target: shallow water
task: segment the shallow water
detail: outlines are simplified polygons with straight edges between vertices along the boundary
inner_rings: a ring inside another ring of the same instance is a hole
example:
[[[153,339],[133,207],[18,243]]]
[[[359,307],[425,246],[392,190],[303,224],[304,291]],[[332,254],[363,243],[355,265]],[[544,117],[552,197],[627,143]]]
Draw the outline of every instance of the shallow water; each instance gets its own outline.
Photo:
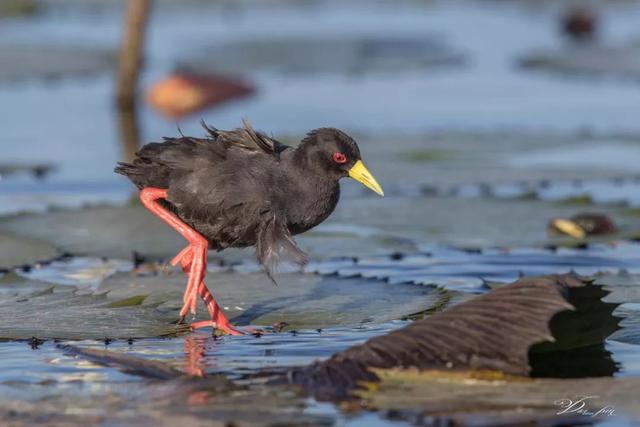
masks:
[[[213,254],[209,274],[210,285],[237,322],[268,328],[281,320],[291,324],[281,332],[254,336],[213,338],[205,332],[169,338],[156,337],[177,332],[171,322],[179,306],[184,277],[157,270],[131,273],[132,249],[152,260],[168,260],[184,243],[138,206],[127,204],[133,189],[111,170],[120,153],[111,99],[112,82],[108,71],[95,70],[78,78],[72,70],[53,80],[40,80],[47,64],[26,65],[23,79],[10,81],[0,72],[0,113],[4,119],[1,163],[48,163],[57,167],[44,181],[20,173],[0,177],[0,269],[21,267],[0,277],[1,336],[26,340],[0,342],[0,414],[30,410],[81,415],[61,421],[71,424],[105,423],[150,424],[143,416],[172,421],[165,407],[187,417],[218,409],[223,419],[244,419],[228,407],[250,408],[266,420],[279,420],[276,410],[313,425],[404,425],[373,412],[353,417],[333,406],[274,393],[273,410],[249,392],[250,400],[232,393],[217,396],[216,404],[180,406],[183,385],[163,385],[67,355],[50,338],[32,350],[31,336],[66,338],[79,347],[104,348],[104,337],[120,337],[105,348],[164,362],[192,373],[221,373],[245,385],[257,371],[302,365],[406,324],[404,317],[442,309],[486,291],[489,284],[515,280],[521,275],[575,272],[596,276],[610,290],[609,301],[621,303],[622,328],[607,340],[606,347],[620,367],[616,377],[640,376],[640,245],[623,239],[640,229],[640,217],[627,208],[640,204],[640,183],[637,176],[640,100],[636,83],[610,73],[600,80],[519,69],[517,60],[530,52],[570,48],[555,31],[556,5],[494,2],[404,2],[400,4],[325,1],[318,6],[276,1],[266,6],[244,3],[232,10],[218,4],[194,1],[181,8],[159,1],[151,22],[144,85],[159,79],[179,63],[216,69],[216,56],[203,53],[236,46],[265,47],[286,55],[289,40],[317,38],[330,58],[332,39],[358,40],[392,36],[398,40],[418,40],[411,50],[436,43],[438,56],[460,59],[435,66],[410,55],[366,56],[367,69],[342,63],[309,74],[294,64],[286,70],[251,66],[253,58],[240,58],[232,68],[258,85],[258,96],[200,114],[221,129],[238,125],[242,116],[277,137],[295,140],[308,129],[328,124],[355,132],[367,163],[389,195],[381,200],[352,183],[343,184],[343,198],[335,214],[323,225],[297,239],[313,260],[304,271],[286,269],[276,290],[259,272],[249,250]],[[3,46],[84,46],[107,52],[117,47],[121,13],[113,4],[98,1],[87,7],[71,0],[61,9],[46,9],[34,19],[3,20],[0,30]],[[569,217],[585,208],[612,215],[622,228],[621,234],[594,240],[584,249],[572,248],[573,242],[547,236],[546,221],[555,216]],[[602,43],[620,47],[637,36],[638,2],[611,2],[602,12],[607,22]],[[140,111],[145,141],[176,134],[176,124],[159,118],[146,106]],[[183,133],[201,135],[197,115],[180,121]],[[138,294],[146,297],[137,306],[110,307]],[[590,199],[584,206],[565,202],[579,197]],[[33,301],[26,309],[16,304],[24,297]],[[69,252],[74,256],[38,264]],[[117,411],[133,418],[112,419]],[[197,401],[197,391],[185,393]]]

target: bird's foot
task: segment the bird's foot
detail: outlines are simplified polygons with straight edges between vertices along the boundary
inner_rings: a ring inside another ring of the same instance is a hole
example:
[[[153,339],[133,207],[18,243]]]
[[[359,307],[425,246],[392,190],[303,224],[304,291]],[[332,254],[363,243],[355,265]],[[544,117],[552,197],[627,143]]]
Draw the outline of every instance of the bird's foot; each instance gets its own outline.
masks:
[[[195,322],[191,324],[192,330],[208,327],[212,327],[215,329],[220,330],[230,335],[238,335],[255,334],[259,332],[251,327],[240,328],[233,326],[227,317],[206,287],[203,283],[203,289],[201,289],[201,296],[206,305],[212,320]]]
[[[184,293],[183,300],[184,304],[180,312],[180,316],[183,317],[190,312],[195,315],[197,307],[197,296],[202,293],[202,288],[206,289],[203,280],[206,273],[206,266],[207,244],[206,240],[202,239],[203,241],[190,244],[178,253],[170,262],[173,266],[180,264],[182,269],[188,276],[188,283]]]
[[[204,321],[193,322],[190,329],[195,330],[203,328],[211,327],[215,330],[221,331],[225,333],[225,334],[238,336],[242,335],[253,334],[257,332],[250,328],[239,328],[234,326],[227,322],[217,322],[213,320],[208,320]]]

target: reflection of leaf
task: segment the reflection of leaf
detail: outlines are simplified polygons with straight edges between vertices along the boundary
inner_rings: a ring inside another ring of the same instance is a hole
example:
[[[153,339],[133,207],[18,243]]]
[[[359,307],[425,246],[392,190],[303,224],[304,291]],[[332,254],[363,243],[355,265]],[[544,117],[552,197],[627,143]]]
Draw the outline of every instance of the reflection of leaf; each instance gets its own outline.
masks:
[[[70,345],[58,345],[58,347],[66,353],[83,357],[95,363],[105,366],[113,366],[127,373],[155,379],[174,379],[184,375],[182,372],[161,361],[152,360],[112,351],[83,348]]]
[[[147,297],[147,295],[137,295],[110,303],[107,307],[114,308],[120,308],[124,307],[137,306],[142,304]]]

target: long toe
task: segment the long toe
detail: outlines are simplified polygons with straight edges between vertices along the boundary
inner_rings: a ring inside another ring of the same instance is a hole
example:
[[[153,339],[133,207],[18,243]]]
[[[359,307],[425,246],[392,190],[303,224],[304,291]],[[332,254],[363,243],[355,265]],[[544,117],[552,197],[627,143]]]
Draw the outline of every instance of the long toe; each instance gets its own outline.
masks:
[[[246,331],[240,328],[235,327],[230,324],[219,324],[212,320],[203,321],[193,322],[191,325],[191,329],[194,330],[211,327],[216,330],[219,330],[225,333],[225,334],[237,336],[255,333],[255,331],[251,330]]]
[[[188,266],[190,266],[193,255],[193,247],[190,245],[182,249],[169,263],[174,266],[180,263],[183,269]]]
[[[193,246],[193,259],[191,263],[191,269],[189,273],[189,280],[188,289],[186,293],[186,303],[191,303],[191,310],[194,315],[197,305],[197,300],[200,293],[200,290],[203,285],[203,281],[206,274],[206,265],[207,247],[203,245]]]

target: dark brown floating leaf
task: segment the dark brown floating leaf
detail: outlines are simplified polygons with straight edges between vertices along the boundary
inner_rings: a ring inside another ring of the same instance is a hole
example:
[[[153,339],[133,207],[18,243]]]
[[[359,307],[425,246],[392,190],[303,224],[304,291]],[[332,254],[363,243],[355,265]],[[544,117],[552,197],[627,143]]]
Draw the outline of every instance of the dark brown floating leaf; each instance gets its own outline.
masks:
[[[555,351],[575,349],[584,346],[601,344],[604,338],[617,329],[618,320],[610,315],[616,304],[603,304],[600,299],[608,292],[586,280],[570,274],[523,278],[510,285],[499,288],[398,330],[335,354],[326,361],[317,362],[307,367],[293,369],[288,372],[288,381],[301,386],[321,399],[339,399],[349,397],[351,392],[361,381],[377,381],[377,376],[368,368],[469,369],[500,371],[514,375],[529,375],[531,371],[530,350],[535,344],[555,342],[553,346],[536,348],[535,354],[548,354]],[[597,311],[596,321],[587,327],[585,321],[592,310]],[[588,336],[587,343],[574,338]],[[565,315],[571,309],[576,318]],[[560,313],[560,323],[553,318]],[[614,319],[606,322],[603,317]]]

